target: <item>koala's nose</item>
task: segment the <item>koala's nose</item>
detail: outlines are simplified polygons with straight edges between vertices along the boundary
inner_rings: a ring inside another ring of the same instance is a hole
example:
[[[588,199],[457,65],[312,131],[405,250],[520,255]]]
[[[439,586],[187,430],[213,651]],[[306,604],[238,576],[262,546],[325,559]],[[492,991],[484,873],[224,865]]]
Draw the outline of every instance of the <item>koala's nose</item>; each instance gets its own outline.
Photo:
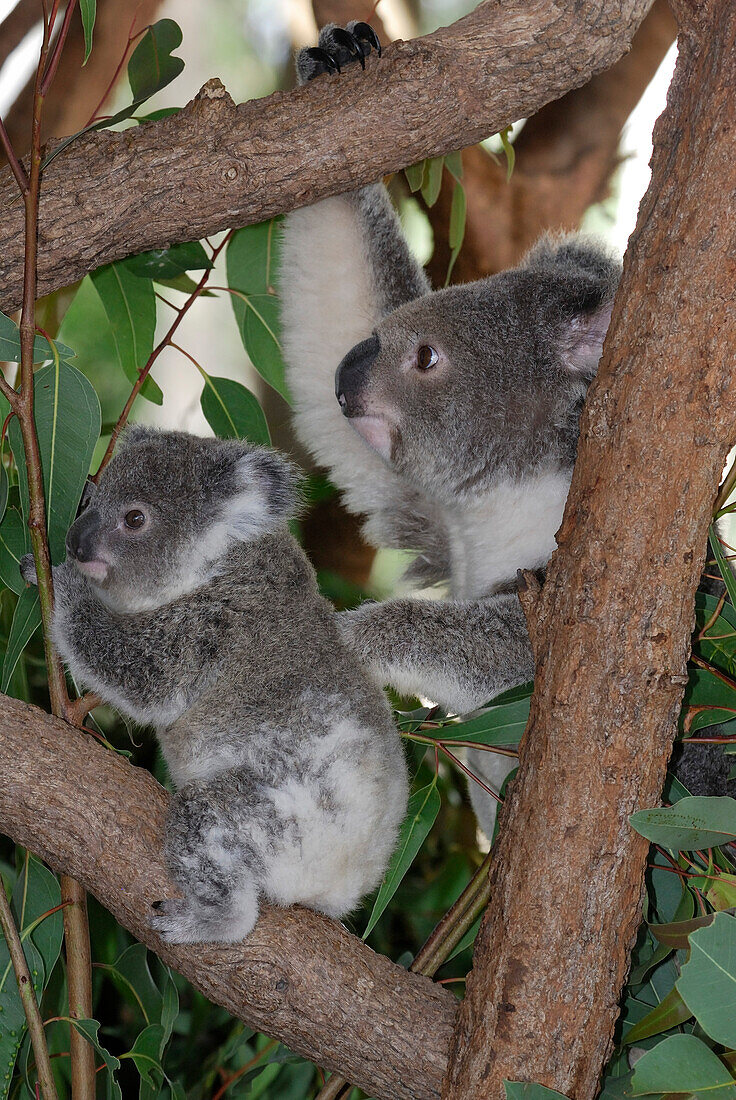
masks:
[[[67,552],[79,562],[86,562],[96,559],[96,539],[99,529],[99,519],[88,510],[70,527],[66,537],[66,544]]]
[[[335,379],[335,393],[344,415],[348,417],[356,415],[356,405],[369,372],[380,351],[379,337],[375,334],[354,346],[343,359],[337,369]]]

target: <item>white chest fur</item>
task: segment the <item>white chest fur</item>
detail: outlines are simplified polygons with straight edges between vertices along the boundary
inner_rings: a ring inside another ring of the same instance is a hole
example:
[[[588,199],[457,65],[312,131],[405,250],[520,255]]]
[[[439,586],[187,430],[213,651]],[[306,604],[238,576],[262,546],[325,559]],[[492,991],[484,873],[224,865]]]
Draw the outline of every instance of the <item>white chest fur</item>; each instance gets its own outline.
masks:
[[[570,471],[545,471],[521,480],[505,480],[483,496],[463,501],[446,512],[451,548],[452,596],[457,599],[479,598],[501,583],[514,580],[518,569],[536,568],[544,564],[555,549],[555,534],[560,525],[570,482]]]

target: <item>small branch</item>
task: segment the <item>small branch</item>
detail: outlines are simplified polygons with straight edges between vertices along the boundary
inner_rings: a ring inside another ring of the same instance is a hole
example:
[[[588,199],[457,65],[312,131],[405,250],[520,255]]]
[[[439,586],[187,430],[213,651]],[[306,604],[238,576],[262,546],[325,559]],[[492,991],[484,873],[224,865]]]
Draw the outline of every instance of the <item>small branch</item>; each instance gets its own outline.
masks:
[[[91,479],[94,483],[98,482],[101,474],[112,457],[119,436],[128,419],[132,407],[144,383],[156,361],[165,347],[172,345],[172,339],[186,314],[205,288],[213,269],[209,268],[205,271],[197,285],[179,311],[171,326],[161,341],[152,351],[145,365],[141,370],[122,411],[113,429],[109,442],[98,469]],[[213,264],[220,253],[229,241],[233,231],[230,230],[214,251],[211,258]]]
[[[59,61],[69,30],[73,13],[75,9],[77,0],[68,0],[61,29],[53,50],[48,66],[42,78],[40,89],[40,93],[43,98],[47,96],[57,71]]]
[[[27,1022],[37,1068],[39,1081],[44,1100],[57,1100],[57,1093],[51,1068],[48,1048],[44,1032],[44,1028],[30,974],[20,939],[3,885],[0,882],[0,925],[7,944]]]
[[[2,119],[0,117],[0,144],[2,147],[22,195],[26,196],[29,186],[29,180],[28,175],[24,166],[17,156],[14,149]]]

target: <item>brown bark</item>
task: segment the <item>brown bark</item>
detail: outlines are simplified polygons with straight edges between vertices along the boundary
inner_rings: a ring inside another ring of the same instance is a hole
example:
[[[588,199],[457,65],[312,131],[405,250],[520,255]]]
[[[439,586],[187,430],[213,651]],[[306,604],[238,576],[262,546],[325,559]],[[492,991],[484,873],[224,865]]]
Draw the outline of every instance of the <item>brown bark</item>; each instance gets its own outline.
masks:
[[[677,27],[666,0],[657,0],[633,40],[631,50],[610,69],[542,109],[528,121],[515,142],[517,161],[511,180],[507,182],[505,162],[497,164],[482,147],[471,147],[463,153],[464,179],[467,201],[466,237],[453,271],[453,283],[467,282],[515,265],[544,230],[576,229],[589,206],[606,197],[612,173],[619,163],[618,149],[622,128],[674,39]],[[430,214],[435,236],[435,249],[428,269],[434,285],[443,285],[451,254],[447,237],[452,189],[445,186]]]
[[[502,1079],[540,1082],[578,1100],[594,1097],[601,1067],[609,1054],[618,1001],[639,919],[647,843],[628,826],[629,813],[658,803],[681,699],[693,620],[693,603],[716,486],[736,430],[733,359],[736,342],[736,168],[732,152],[736,121],[736,7],[728,0],[699,6],[708,19],[697,40],[684,36],[667,109],[655,128],[652,183],[640,209],[600,369],[583,416],[580,448],[564,519],[545,586],[525,598],[537,660],[536,688],[517,779],[503,811],[502,828],[492,873],[493,901],[476,942],[475,961],[453,1041],[451,1065],[443,1094],[448,1100],[504,1097]]]
[[[138,769],[72,727],[33,707],[0,695],[0,830],[38,854],[54,869],[73,875],[124,925],[207,996],[250,1025],[278,1038],[302,1055],[349,1077],[372,1095],[390,1100],[430,1100],[438,1097],[455,1011],[455,1000],[447,991],[375,954],[336,922],[303,908],[265,908],[253,934],[241,945],[164,946],[146,924],[151,901],[176,893],[167,878],[160,855],[167,795],[146,770]]]
[[[608,5],[572,0],[550,6],[545,0],[519,3],[515,9],[485,0],[471,14],[432,35],[387,47],[383,59],[370,58],[364,74],[358,69],[235,107],[219,84],[211,81],[189,107],[177,116],[120,133],[95,133],[81,138],[54,160],[44,175],[40,225],[39,294],[46,294],[96,267],[129,254],[264,219],[284,210],[366,183],[426,156],[437,155],[476,141],[521,116],[525,116],[614,63],[626,49],[649,5],[649,0],[620,0]],[[9,313],[19,302],[22,264],[21,209],[8,168],[0,176],[0,207],[5,213],[0,229],[0,306]],[[351,141],[335,143],[349,117]]]
[[[84,53],[84,39],[81,19],[75,14],[54,81],[53,92],[44,108],[43,131],[44,140],[51,135],[62,137],[75,132],[85,125],[105,92],[125,49],[131,23],[136,15],[136,31],[154,20],[163,0],[97,0],[97,13],[94,32],[94,48],[86,66],[82,68]],[[30,144],[32,109],[32,81],[17,98],[6,119],[6,127],[13,146],[19,155],[26,152]],[[35,13],[34,23],[40,16],[39,0],[21,0],[19,7]],[[6,23],[13,19],[12,15],[2,26],[2,36],[6,31]],[[14,28],[8,27],[8,38]],[[0,164],[5,161],[0,152]]]

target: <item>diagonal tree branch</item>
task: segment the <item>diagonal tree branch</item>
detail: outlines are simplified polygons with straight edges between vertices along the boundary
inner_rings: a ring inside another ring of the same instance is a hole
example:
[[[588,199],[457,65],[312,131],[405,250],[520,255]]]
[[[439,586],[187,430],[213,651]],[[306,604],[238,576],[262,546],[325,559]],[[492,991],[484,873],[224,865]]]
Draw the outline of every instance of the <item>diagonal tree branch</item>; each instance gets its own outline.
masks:
[[[425,978],[410,973],[367,948],[337,923],[303,908],[265,908],[253,934],[241,945],[164,946],[146,924],[151,901],[175,892],[166,876],[161,854],[167,795],[146,770],[138,769],[71,726],[34,707],[0,695],[0,830],[38,854],[57,870],[74,876],[125,926],[206,995],[254,1027],[282,1040],[296,1052],[350,1078],[372,1095],[387,1100],[437,1100],[457,1004],[451,995]]]
[[[358,70],[318,80],[303,88],[235,106],[219,83],[212,80],[179,116],[119,133],[91,133],[67,148],[45,171],[39,235],[39,294],[71,283],[97,266],[136,252],[254,222],[368,182],[429,155],[437,155],[477,141],[556,98],[613,64],[624,53],[652,0],[619,0],[603,5],[595,0],[516,0],[515,6],[484,0],[471,14],[432,35],[389,46],[382,60],[370,59],[365,74]],[[21,215],[7,169],[0,177],[0,307],[8,312],[21,300]]]
[[[655,127],[651,185],[640,207],[600,368],[583,413],[579,451],[558,543],[542,591],[528,590],[524,601],[538,665],[530,721],[521,746],[519,773],[502,812],[502,826],[491,873],[493,900],[476,941],[474,967],[459,1016],[444,1095],[447,1100],[502,1100],[504,1079],[539,1082],[577,1100],[595,1097],[601,1067],[609,1054],[620,994],[639,922],[647,843],[627,823],[631,812],[658,804],[683,692],[705,537],[726,456],[736,436],[736,389],[733,385],[736,306],[733,133],[736,129],[736,9],[730,0],[714,0],[701,8],[701,20],[680,38],[679,59],[666,110]]]

